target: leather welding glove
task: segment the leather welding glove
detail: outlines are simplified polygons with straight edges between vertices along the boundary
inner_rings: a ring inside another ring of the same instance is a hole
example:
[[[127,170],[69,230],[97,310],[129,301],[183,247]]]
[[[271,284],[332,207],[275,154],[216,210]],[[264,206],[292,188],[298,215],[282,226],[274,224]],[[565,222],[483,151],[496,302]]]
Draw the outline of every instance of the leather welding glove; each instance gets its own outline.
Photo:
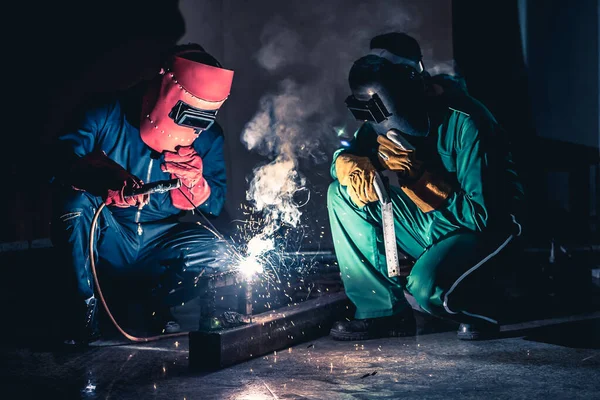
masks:
[[[202,204],[209,198],[211,191],[210,187],[203,176],[203,161],[194,148],[190,146],[178,148],[176,153],[172,152],[164,152],[164,163],[161,167],[162,171],[170,173],[172,178],[179,178],[182,185],[179,189],[170,191],[170,195],[174,206],[182,210],[192,210]]]
[[[405,178],[416,179],[421,174],[422,164],[419,160],[416,159],[415,152],[414,150],[406,150],[399,147],[384,135],[378,135],[377,140],[379,144],[378,149],[378,158],[383,167],[391,171],[397,172],[400,178]]]
[[[373,184],[376,172],[375,168],[372,164],[368,157],[362,157],[350,154],[342,154],[338,156],[335,164],[336,168],[336,173],[340,185],[347,187],[347,191],[352,201],[360,208],[372,202],[379,201]]]
[[[124,208],[135,206],[143,207],[149,200],[149,195],[141,195],[125,197],[126,191],[133,188],[138,188],[143,185],[143,181],[129,172],[119,164],[108,157],[104,151],[100,150],[96,150],[78,159],[72,164],[67,176],[67,181],[74,189],[85,191],[93,195],[101,197],[106,205]]]
[[[416,180],[405,180],[401,187],[404,192],[418,207],[421,211],[427,213],[439,209],[454,190],[453,185],[449,183],[451,181],[445,178],[443,173],[436,173],[426,170],[424,170],[420,177]]]
[[[376,138],[379,144],[378,152],[380,162],[388,169],[398,172],[402,190],[418,207],[421,211],[427,213],[435,210],[441,207],[452,192],[453,188],[443,171],[436,172],[427,169],[425,164],[416,158],[416,152],[413,150],[406,150],[399,147],[385,136],[380,135]]]

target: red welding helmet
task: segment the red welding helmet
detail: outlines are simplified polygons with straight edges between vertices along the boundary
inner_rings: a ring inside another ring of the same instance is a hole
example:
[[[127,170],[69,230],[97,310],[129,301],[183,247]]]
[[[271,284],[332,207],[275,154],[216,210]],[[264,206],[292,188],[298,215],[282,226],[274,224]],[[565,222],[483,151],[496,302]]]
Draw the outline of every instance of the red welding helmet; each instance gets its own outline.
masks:
[[[177,146],[190,146],[202,131],[208,129],[214,122],[218,111],[230,94],[234,72],[223,68],[212,66],[185,58],[182,54],[173,57],[169,69],[161,71],[161,77],[151,84],[144,97],[140,127],[140,134],[143,141],[154,150],[159,152],[168,151],[175,152]]]

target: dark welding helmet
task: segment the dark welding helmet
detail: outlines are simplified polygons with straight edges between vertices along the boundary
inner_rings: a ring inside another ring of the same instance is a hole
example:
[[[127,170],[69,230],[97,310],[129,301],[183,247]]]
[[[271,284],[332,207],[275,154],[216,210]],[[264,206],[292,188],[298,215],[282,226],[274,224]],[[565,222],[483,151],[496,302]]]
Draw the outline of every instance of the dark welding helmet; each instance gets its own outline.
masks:
[[[396,129],[405,134],[413,136],[428,136],[430,123],[425,100],[425,87],[422,72],[422,64],[393,55],[385,50],[375,49],[376,54],[371,54],[358,59],[353,65],[349,74],[349,83],[352,93],[346,100],[346,104],[349,110],[357,120],[371,123],[375,131],[380,134],[384,134],[391,129]]]

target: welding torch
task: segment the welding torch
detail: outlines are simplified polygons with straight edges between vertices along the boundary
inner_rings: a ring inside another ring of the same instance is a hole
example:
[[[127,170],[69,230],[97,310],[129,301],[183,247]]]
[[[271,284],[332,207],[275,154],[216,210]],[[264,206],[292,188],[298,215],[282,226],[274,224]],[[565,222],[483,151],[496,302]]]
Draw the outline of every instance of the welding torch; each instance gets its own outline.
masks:
[[[129,187],[125,189],[124,193],[124,197],[131,197],[141,195],[167,192],[171,190],[177,189],[181,187],[181,180],[177,178],[173,179],[156,181],[151,183],[144,184],[137,188],[133,188]]]

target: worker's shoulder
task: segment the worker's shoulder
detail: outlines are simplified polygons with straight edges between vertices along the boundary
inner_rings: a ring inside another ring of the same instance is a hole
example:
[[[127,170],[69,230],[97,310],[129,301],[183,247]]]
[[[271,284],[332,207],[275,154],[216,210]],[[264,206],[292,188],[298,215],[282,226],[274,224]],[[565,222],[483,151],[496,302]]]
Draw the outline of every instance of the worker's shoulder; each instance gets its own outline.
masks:
[[[115,95],[99,94],[93,94],[83,99],[79,102],[75,104],[66,117],[65,122],[68,128],[76,128],[83,123],[88,123],[103,124],[109,119],[113,117],[115,113],[120,113],[121,111],[118,99]]]
[[[212,149],[216,149],[215,145],[216,146],[221,146],[222,147],[224,139],[223,131],[221,126],[215,121],[209,129],[202,131],[194,141],[193,146],[199,154],[203,155]]]
[[[497,124],[497,120],[488,108],[483,103],[467,93],[463,93],[460,95],[452,96],[448,96],[447,101],[449,110],[460,114],[471,119],[477,126],[488,126]]]

